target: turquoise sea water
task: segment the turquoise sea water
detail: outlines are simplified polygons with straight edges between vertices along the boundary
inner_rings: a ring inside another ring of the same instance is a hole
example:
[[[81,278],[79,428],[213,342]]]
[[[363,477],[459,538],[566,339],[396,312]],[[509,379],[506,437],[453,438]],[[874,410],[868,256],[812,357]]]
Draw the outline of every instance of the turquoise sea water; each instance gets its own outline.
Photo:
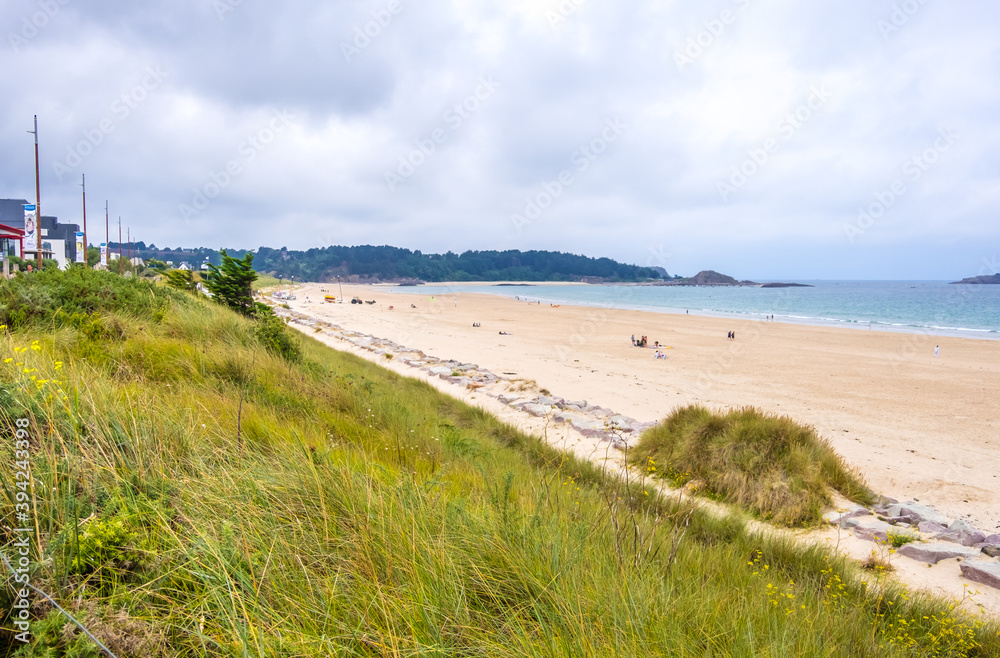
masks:
[[[672,287],[617,285],[556,286],[550,285],[521,286],[467,285],[452,287],[433,285],[391,288],[393,292],[430,296],[459,292],[483,293],[550,303],[616,308],[729,317],[758,318],[773,314],[776,321],[869,329],[904,332],[1000,340],[1000,285],[955,285],[939,281],[799,281],[814,286],[810,288],[695,287],[678,286]]]

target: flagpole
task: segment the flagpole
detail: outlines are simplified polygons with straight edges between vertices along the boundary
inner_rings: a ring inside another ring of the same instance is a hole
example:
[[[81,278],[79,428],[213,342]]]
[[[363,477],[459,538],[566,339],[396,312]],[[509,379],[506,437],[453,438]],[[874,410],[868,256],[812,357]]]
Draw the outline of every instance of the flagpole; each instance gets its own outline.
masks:
[[[82,201],[83,205],[83,235],[84,233],[83,246],[84,251],[83,258],[84,267],[89,267],[89,264],[87,256],[87,249],[88,245],[86,215],[86,203],[85,180],[85,174],[82,174],[82,179],[83,197]]]
[[[118,224],[119,232],[119,274],[122,275],[122,245],[121,222],[121,217],[119,216]]]
[[[104,256],[105,265],[108,271],[110,271],[110,253],[109,230],[109,209],[108,202],[106,199],[106,236]]]
[[[38,270],[42,270],[42,237],[41,224],[42,220],[40,210],[40,185],[39,162],[39,150],[37,120],[37,115],[34,115],[34,130],[28,132],[34,134],[35,166],[36,190],[36,231],[37,235],[36,242],[36,262]]]

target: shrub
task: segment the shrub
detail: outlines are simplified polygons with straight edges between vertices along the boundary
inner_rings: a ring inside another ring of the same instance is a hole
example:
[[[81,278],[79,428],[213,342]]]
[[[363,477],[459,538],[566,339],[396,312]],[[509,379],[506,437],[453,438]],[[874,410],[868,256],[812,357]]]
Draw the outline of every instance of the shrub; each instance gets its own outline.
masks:
[[[292,336],[281,319],[273,314],[267,315],[261,315],[256,322],[254,330],[255,335],[260,344],[270,351],[293,363],[301,362],[301,343]]]
[[[15,329],[34,324],[51,322],[58,312],[70,315],[100,312],[119,312],[140,316],[155,316],[181,297],[171,290],[146,281],[123,277],[111,272],[75,267],[67,270],[49,269],[29,275],[19,275],[7,280],[0,280],[0,323]]]
[[[649,464],[658,463],[668,476],[681,472],[704,483],[705,490],[729,502],[744,506],[764,518],[783,525],[801,525],[818,521],[823,508],[831,503],[830,490],[834,488],[852,500],[871,503],[872,495],[857,473],[847,468],[825,440],[816,435],[815,431],[788,418],[764,413],[752,408],[736,409],[723,414],[714,413],[697,405],[676,410],[660,425],[648,431],[637,446],[633,459],[648,471],[657,471]]]

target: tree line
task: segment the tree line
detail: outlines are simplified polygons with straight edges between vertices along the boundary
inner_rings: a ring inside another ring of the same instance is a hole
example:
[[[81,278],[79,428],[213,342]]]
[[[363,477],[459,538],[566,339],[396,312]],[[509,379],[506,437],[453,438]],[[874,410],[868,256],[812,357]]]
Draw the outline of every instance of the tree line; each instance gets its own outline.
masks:
[[[277,277],[316,281],[333,281],[338,276],[369,281],[559,281],[590,281],[629,282],[671,278],[663,268],[645,267],[621,263],[608,258],[596,258],[554,251],[467,251],[462,253],[428,254],[398,247],[365,245],[361,246],[333,246],[300,251],[262,247],[255,252],[254,266],[257,271],[272,273]],[[197,267],[207,258],[209,263],[219,265],[222,261],[218,251],[204,248],[194,249],[158,249],[140,242],[135,245],[143,259],[173,260],[177,264],[184,260]],[[228,250],[230,255],[240,259],[250,252],[238,250]]]

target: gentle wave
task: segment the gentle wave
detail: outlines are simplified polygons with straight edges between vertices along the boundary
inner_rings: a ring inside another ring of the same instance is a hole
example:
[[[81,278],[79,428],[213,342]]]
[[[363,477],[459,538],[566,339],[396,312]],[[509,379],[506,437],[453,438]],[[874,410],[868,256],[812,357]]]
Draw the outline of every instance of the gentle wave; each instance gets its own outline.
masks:
[[[809,281],[814,287],[782,289],[738,288],[656,287],[609,285],[579,286],[549,286],[537,284],[528,291],[516,287],[474,286],[451,287],[433,286],[395,288],[395,292],[423,295],[446,294],[461,292],[493,294],[528,302],[624,309],[675,314],[689,313],[703,316],[760,319],[773,315],[775,320],[799,324],[951,336],[996,340],[1000,335],[1000,286],[980,286],[974,291],[961,290],[944,282],[868,281]]]

